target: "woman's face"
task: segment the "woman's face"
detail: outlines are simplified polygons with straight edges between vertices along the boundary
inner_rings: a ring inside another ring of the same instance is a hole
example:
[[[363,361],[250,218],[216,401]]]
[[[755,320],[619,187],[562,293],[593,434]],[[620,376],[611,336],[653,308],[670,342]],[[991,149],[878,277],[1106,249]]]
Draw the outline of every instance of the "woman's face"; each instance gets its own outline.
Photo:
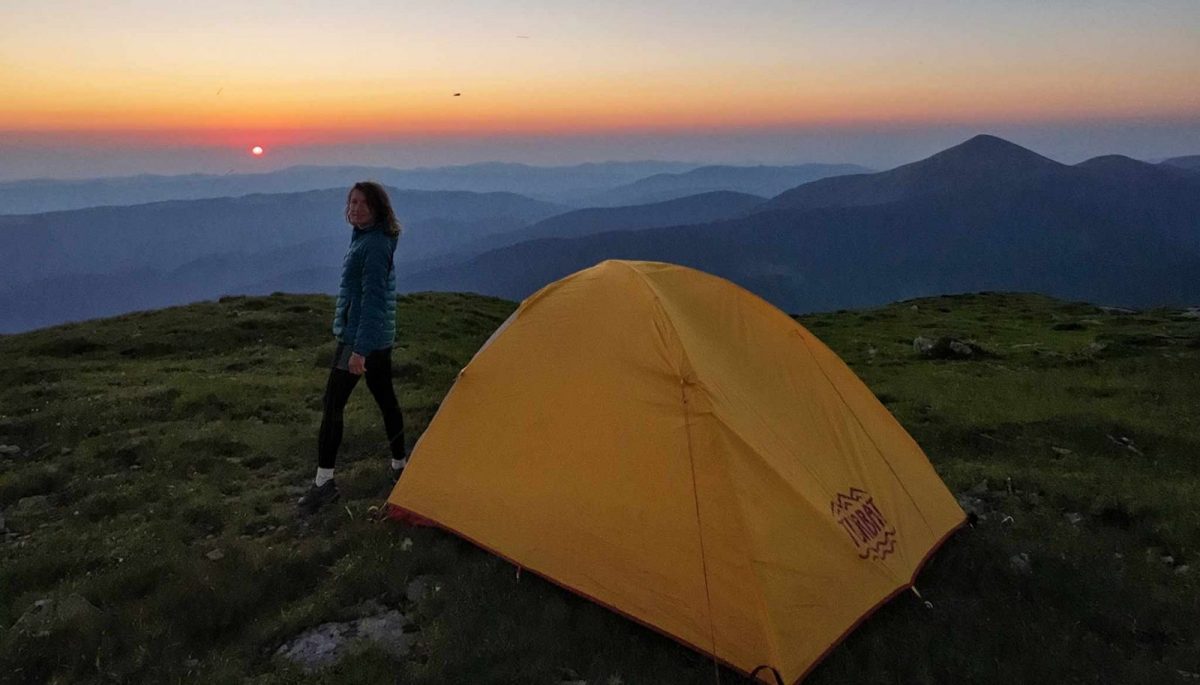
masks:
[[[366,199],[365,195],[359,190],[355,189],[350,193],[346,211],[349,222],[356,226],[365,226],[373,223],[374,218]]]

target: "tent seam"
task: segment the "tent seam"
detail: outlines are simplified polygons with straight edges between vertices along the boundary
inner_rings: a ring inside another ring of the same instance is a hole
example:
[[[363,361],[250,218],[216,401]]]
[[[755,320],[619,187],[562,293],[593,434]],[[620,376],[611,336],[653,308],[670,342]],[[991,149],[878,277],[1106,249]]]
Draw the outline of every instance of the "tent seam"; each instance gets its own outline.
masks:
[[[859,428],[875,449],[881,461],[887,465],[888,469],[922,519],[930,535],[935,535],[934,530],[926,517],[922,508],[909,491],[903,480],[899,477],[894,468],[875,439],[862,423],[861,419],[855,410],[846,400],[840,389],[832,380],[821,363],[813,352],[810,345],[798,326],[796,331],[806,351],[812,359],[814,364],[820,371],[823,377],[838,396],[846,410],[854,419]]]
[[[615,260],[633,272],[649,293],[662,317],[667,323],[674,336],[684,362],[699,382],[699,372],[692,363],[682,338],[671,317],[667,315],[661,296],[654,284],[640,271],[625,261]],[[780,650],[774,631],[774,621],[760,586],[755,586],[755,592],[759,617],[769,626],[773,626],[771,630],[766,632],[764,636],[769,641],[771,654],[778,661]],[[746,440],[715,411],[711,411],[718,424],[730,432],[749,447],[750,443]],[[710,405],[714,405],[706,385],[702,382],[692,384],[698,386],[708,399]],[[689,460],[694,463],[691,448],[690,423],[686,427],[688,432]],[[744,513],[740,497],[734,492],[734,498],[737,502],[739,514]],[[759,574],[751,558],[751,571],[757,580]],[[687,408],[686,401],[683,406],[686,417]],[[705,571],[705,581],[707,590],[707,571]],[[808,472],[815,478],[815,474],[805,467]],[[694,467],[693,469],[693,483],[695,483]],[[681,381],[684,374],[680,373]],[[717,656],[714,649],[713,657]],[[703,547],[703,539],[700,543]],[[741,528],[745,529],[744,523]],[[806,498],[801,498],[807,502]]]

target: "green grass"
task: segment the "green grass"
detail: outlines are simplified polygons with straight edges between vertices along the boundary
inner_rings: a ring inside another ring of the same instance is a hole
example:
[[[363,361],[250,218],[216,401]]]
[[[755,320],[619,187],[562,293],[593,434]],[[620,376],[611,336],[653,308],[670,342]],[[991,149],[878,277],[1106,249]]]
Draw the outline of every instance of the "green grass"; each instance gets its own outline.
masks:
[[[511,566],[444,532],[375,521],[374,512],[389,490],[382,425],[368,393],[357,391],[349,404],[338,476],[344,500],[305,524],[295,516],[296,490],[312,476],[321,395],[333,346],[328,331],[330,297],[235,298],[0,337],[0,444],[18,445],[21,453],[0,456],[0,506],[11,534],[0,536],[0,682],[182,682],[331,683],[556,682],[568,676],[597,684],[713,682],[712,661],[529,574],[517,578]],[[1200,670],[1200,322],[1169,311],[1117,314],[1031,295],[983,294],[924,299],[871,310],[809,315],[800,320],[846,360],[917,439],[955,493],[975,488],[989,515],[950,540],[917,580],[932,609],[905,593],[864,623],[811,674],[811,683],[1196,682],[1180,675]],[[419,294],[400,298],[393,376],[412,442],[425,428],[462,365],[516,305],[471,295]],[[357,653],[322,672],[307,676],[272,657],[282,642],[321,622],[354,618],[356,606],[372,598],[414,616],[421,636],[412,657],[397,663],[376,649]],[[38,636],[11,627],[37,600],[76,594],[88,599],[97,612],[55,622]],[[971,360],[927,360],[913,353],[912,338],[948,336],[971,340],[990,354]],[[412,603],[404,589],[416,576],[434,576],[442,590]],[[1016,573],[1008,559],[1027,554],[1033,573]],[[724,670],[721,682],[740,682]]]

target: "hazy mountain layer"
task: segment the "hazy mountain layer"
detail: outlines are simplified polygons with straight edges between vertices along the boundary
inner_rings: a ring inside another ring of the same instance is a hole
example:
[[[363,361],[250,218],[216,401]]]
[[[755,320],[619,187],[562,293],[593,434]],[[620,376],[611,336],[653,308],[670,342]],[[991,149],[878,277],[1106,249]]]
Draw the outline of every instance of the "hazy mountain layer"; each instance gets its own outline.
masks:
[[[505,163],[486,163],[456,166],[409,169],[354,166],[297,166],[267,173],[214,175],[198,174],[171,176],[151,175],[75,180],[38,179],[0,183],[0,214],[27,214],[109,205],[131,205],[159,201],[241,196],[254,193],[284,193],[346,187],[359,180],[374,180],[393,187],[416,190],[458,190],[476,192],[515,192],[561,202],[569,202],[654,174],[687,170],[697,166],[689,163],[648,161],[594,163],[557,167],[545,167]]]
[[[647,177],[588,198],[588,204],[600,206],[631,205],[665,201],[681,197],[722,190],[770,197],[795,186],[826,177],[869,172],[865,167],[846,164],[807,164],[792,166],[708,166],[677,173],[662,173]]]
[[[11,332],[72,320],[215,297],[278,274],[315,267],[339,268],[351,230],[342,217],[344,189],[299,193],[156,203],[126,207],[108,207],[33,215],[0,217],[0,240],[5,268],[0,273],[0,332]],[[391,196],[405,226],[397,256],[397,263],[441,254],[494,233],[514,230],[561,211],[562,207],[508,193],[478,193],[391,190]]]

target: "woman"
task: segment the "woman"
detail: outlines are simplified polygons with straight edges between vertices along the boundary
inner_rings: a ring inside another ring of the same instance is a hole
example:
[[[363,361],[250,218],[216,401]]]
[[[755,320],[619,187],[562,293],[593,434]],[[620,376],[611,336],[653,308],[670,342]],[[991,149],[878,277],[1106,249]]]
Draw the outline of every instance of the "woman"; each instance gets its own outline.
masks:
[[[339,497],[334,477],[334,466],[343,431],[343,410],[360,377],[365,375],[367,386],[382,413],[392,458],[391,465],[394,480],[406,465],[403,419],[391,381],[391,351],[395,336],[395,282],[393,256],[401,229],[383,186],[373,182],[358,182],[348,193],[345,216],[353,228],[351,242],[345,257],[333,323],[333,333],[338,342],[323,399],[323,415],[318,438],[318,467],[314,483],[298,503],[302,513],[312,513]]]

